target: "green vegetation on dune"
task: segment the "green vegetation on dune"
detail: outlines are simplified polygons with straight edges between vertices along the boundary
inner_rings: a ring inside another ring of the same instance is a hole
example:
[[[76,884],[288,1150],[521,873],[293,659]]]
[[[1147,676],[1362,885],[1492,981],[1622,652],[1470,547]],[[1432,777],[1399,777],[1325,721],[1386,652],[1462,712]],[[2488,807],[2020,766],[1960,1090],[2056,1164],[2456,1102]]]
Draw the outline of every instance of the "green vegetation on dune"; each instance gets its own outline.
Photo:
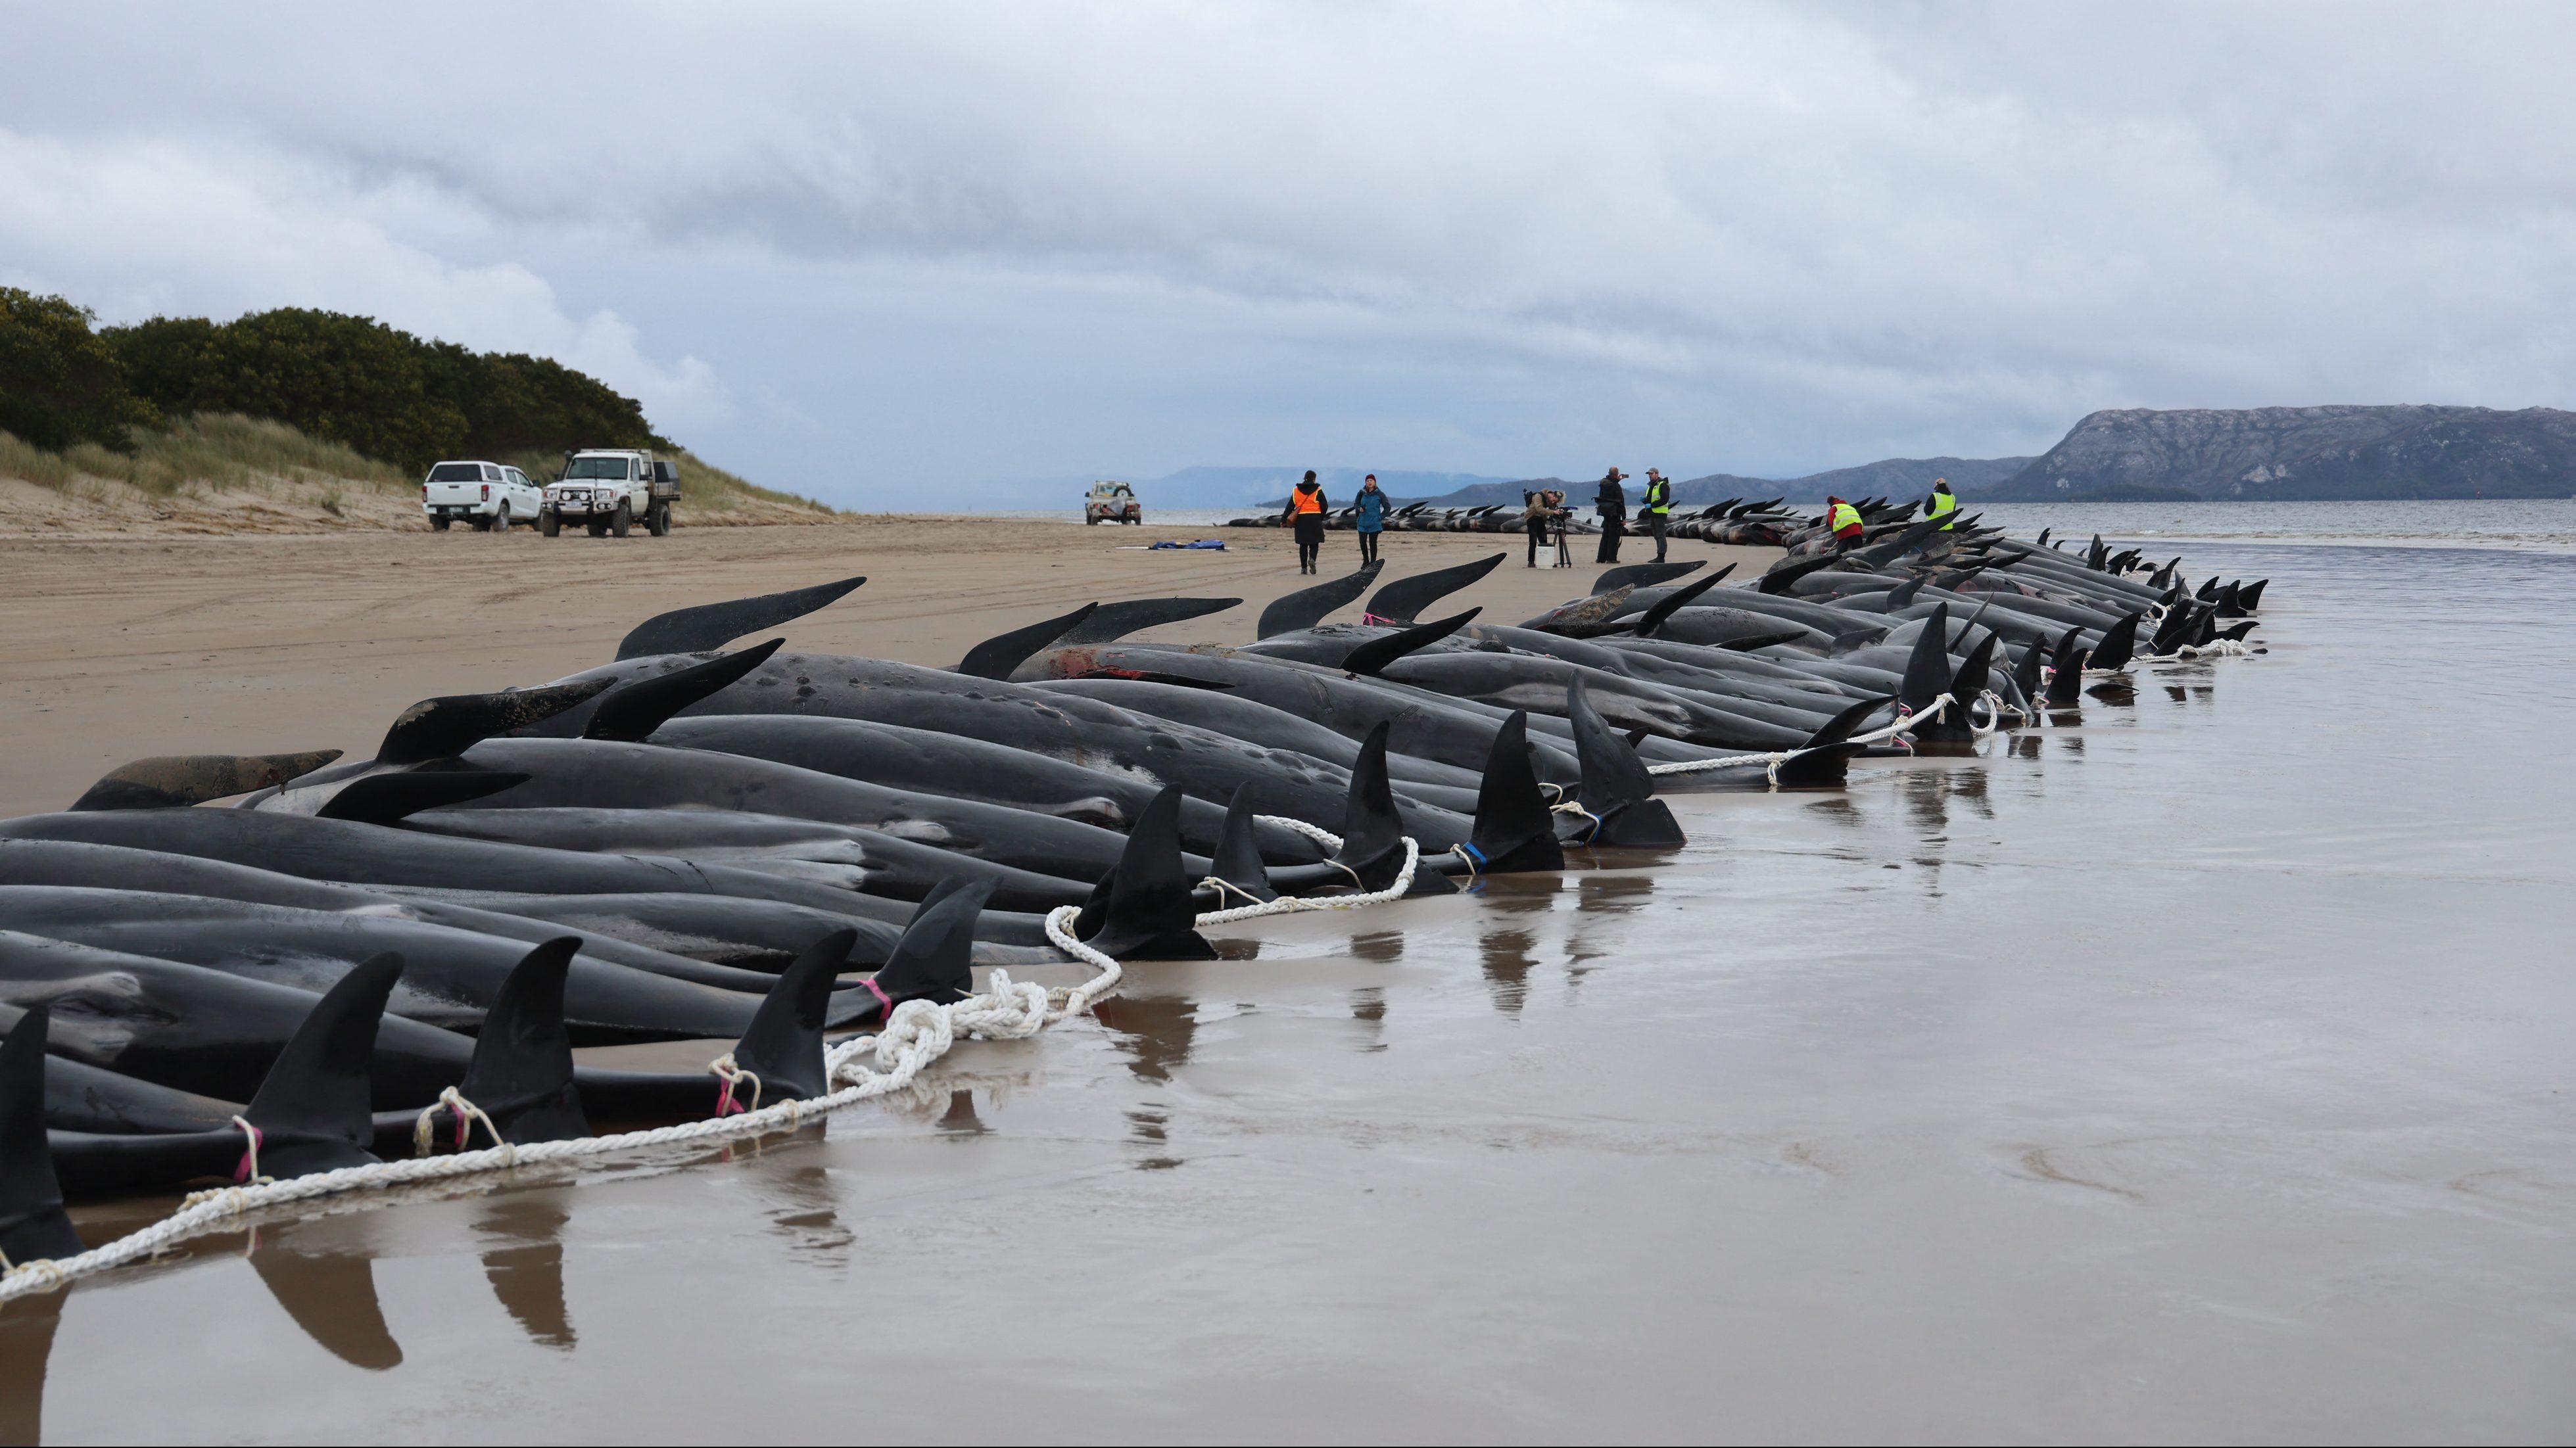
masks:
[[[96,329],[91,312],[63,299],[0,286],[0,474],[63,490],[84,476],[124,483],[150,495],[243,486],[256,479],[331,480],[386,490],[414,487],[430,462],[457,457],[511,462],[541,481],[554,478],[567,448],[647,448],[682,461],[685,506],[726,513],[754,499],[830,514],[819,502],[760,487],[702,461],[654,431],[637,401],[554,361],[521,354],[482,353],[413,335],[364,317],[294,307],[248,314],[229,322],[159,316],[131,326]]]

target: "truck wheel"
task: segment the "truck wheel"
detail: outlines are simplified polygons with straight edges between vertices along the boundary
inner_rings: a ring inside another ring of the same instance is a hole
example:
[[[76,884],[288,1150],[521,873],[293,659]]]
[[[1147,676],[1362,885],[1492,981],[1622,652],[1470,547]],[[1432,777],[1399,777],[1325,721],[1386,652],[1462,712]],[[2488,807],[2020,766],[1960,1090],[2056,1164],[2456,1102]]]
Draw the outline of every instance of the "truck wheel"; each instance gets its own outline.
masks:
[[[441,515],[430,518],[430,524],[433,529],[439,531],[445,531],[449,529],[452,520],[446,516]]]
[[[1100,520],[1097,516],[1087,514],[1084,521],[1087,526],[1096,526]]]
[[[670,529],[670,504],[666,501],[656,501],[647,512],[647,532],[656,537],[666,537]]]
[[[550,508],[541,508],[537,525],[542,536],[551,538],[559,535],[560,521],[556,511]]]
[[[622,500],[617,505],[611,523],[611,530],[614,536],[622,539],[629,536],[632,516],[630,502]]]
[[[513,521],[509,504],[505,501],[499,507],[489,523],[489,530],[496,534],[505,535],[509,532]]]

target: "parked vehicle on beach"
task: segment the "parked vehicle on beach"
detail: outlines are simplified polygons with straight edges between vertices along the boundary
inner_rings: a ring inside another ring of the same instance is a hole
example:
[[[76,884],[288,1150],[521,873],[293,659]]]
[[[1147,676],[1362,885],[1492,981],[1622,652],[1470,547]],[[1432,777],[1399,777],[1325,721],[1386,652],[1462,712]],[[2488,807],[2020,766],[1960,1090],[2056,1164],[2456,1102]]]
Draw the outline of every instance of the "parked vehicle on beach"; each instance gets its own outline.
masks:
[[[568,452],[563,472],[546,488],[539,523],[543,536],[556,537],[565,523],[582,524],[591,536],[628,536],[631,525],[640,520],[652,536],[664,536],[669,532],[671,504],[681,494],[677,464],[642,450],[594,449]]]
[[[543,489],[517,468],[477,459],[436,462],[426,475],[422,488],[424,510],[433,529],[444,531],[462,519],[477,531],[506,530],[515,522],[536,526],[543,504]]]
[[[1094,482],[1085,500],[1085,525],[1096,525],[1103,521],[1142,526],[1142,508],[1128,483],[1104,480]]]

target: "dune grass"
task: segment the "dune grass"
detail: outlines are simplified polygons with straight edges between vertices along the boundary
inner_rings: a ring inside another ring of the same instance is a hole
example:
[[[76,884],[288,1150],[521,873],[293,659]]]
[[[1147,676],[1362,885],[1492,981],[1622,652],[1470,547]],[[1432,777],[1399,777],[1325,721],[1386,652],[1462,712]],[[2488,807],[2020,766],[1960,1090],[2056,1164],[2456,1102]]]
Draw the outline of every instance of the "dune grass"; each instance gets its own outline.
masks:
[[[12,476],[59,491],[69,491],[84,477],[124,483],[149,496],[168,497],[187,490],[247,487],[262,479],[337,483],[390,490],[412,486],[416,481],[392,465],[369,459],[341,444],[313,438],[286,424],[234,414],[207,414],[176,419],[166,428],[133,428],[134,451],[124,454],[86,442],[57,453],[35,448],[8,434],[0,432],[0,476]]]
[[[174,419],[166,428],[133,428],[134,451],[125,454],[84,442],[57,453],[37,448],[0,431],[0,477],[15,477],[59,492],[78,493],[85,479],[123,483],[152,498],[234,489],[277,481],[332,485],[319,506],[337,516],[345,492],[356,490],[406,491],[417,488],[421,479],[393,465],[365,457],[342,444],[312,437],[287,424],[235,414],[202,414]],[[811,499],[761,487],[679,449],[684,508],[724,514],[754,499],[830,515],[835,510]],[[562,462],[559,454],[531,453],[503,459],[541,482],[552,479]]]

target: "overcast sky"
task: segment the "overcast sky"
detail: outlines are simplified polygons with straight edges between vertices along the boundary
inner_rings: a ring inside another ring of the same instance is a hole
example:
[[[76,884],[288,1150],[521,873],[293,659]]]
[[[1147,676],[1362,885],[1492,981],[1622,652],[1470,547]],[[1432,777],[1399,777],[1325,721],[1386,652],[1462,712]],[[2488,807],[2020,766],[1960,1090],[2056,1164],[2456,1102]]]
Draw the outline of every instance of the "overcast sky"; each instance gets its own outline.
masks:
[[[2576,372],[2576,6],[1932,7],[1266,4],[124,7],[0,2],[13,59],[0,98],[0,281],[70,295],[111,321],[301,305],[359,312],[457,343],[551,354],[641,398],[662,430],[758,480],[848,503],[898,506],[1007,477],[1157,474],[1193,464],[1333,464],[1579,478],[1608,465],[1786,475],[1895,455],[2036,453],[2090,409],[2402,401],[2567,406]]]

